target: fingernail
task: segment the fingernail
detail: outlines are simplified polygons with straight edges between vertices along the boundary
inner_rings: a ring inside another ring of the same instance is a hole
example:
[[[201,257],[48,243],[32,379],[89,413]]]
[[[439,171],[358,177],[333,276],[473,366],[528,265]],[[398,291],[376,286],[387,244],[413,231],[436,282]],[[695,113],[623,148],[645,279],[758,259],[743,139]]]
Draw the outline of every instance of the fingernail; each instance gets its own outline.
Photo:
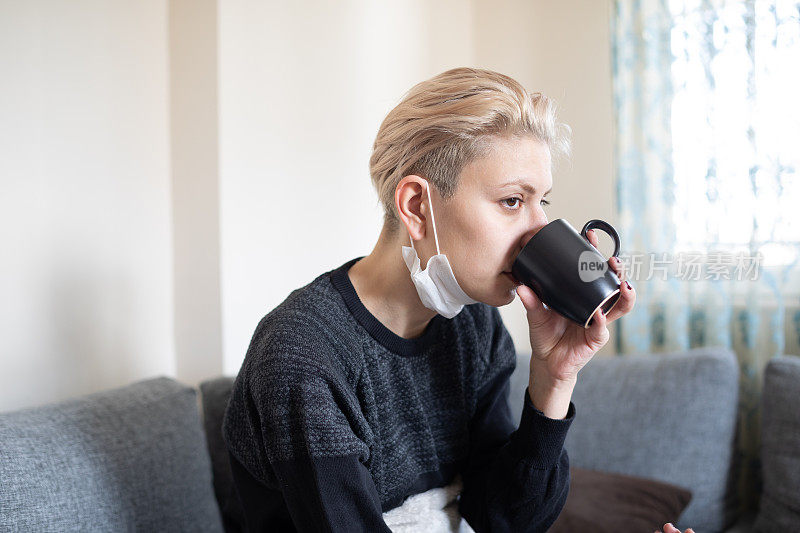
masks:
[[[625,282],[627,287],[629,290],[632,289],[632,288],[629,282],[627,281]]]

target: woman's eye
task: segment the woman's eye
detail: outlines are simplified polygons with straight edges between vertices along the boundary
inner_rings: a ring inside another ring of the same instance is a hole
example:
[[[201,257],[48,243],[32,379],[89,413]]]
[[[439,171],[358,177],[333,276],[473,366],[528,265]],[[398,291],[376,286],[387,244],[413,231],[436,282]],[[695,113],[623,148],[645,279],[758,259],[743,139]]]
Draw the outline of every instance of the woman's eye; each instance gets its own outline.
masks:
[[[519,204],[524,203],[522,199],[517,197],[512,197],[502,200],[504,206],[505,206],[514,210],[518,210]],[[543,198],[540,202],[541,205],[546,206],[550,205],[550,202],[546,199]]]

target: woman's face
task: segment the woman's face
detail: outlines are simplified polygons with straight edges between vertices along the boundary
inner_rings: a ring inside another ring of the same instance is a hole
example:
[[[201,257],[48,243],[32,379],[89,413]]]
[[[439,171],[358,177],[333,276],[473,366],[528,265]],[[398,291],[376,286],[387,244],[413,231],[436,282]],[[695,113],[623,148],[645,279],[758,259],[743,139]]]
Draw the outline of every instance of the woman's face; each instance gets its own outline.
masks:
[[[461,288],[474,299],[496,307],[506,305],[514,301],[516,285],[508,274],[517,255],[532,236],[548,222],[545,195],[552,189],[551,156],[547,145],[531,137],[495,137],[490,155],[464,166],[456,194],[447,203],[439,202],[434,205],[440,248],[447,255]]]

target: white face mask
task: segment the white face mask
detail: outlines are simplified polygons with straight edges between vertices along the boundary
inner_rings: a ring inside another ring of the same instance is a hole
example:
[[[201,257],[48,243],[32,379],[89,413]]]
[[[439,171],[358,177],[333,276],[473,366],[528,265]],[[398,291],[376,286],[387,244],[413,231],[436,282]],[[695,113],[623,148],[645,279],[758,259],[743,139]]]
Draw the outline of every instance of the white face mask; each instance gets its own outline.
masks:
[[[477,303],[477,301],[469,297],[458,284],[448,259],[444,254],[440,253],[428,181],[426,181],[426,189],[430,206],[436,246],[437,254],[429,259],[426,270],[422,270],[420,260],[414,246],[413,239],[410,239],[412,247],[402,246],[402,254],[421,301],[425,307],[435,311],[447,318],[451,318],[458,314],[465,305]]]

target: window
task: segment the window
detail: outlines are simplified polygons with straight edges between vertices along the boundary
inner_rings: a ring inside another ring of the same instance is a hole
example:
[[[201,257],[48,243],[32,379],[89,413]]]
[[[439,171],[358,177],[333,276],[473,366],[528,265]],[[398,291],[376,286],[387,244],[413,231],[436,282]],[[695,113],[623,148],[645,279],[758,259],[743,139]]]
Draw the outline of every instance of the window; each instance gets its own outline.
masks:
[[[676,252],[718,247],[729,251],[760,252],[762,267],[789,265],[797,260],[800,241],[800,56],[800,3],[792,1],[731,0],[727,1],[671,0],[668,5],[674,20],[671,35],[673,100],[671,116],[674,187],[673,217],[676,229]]]

